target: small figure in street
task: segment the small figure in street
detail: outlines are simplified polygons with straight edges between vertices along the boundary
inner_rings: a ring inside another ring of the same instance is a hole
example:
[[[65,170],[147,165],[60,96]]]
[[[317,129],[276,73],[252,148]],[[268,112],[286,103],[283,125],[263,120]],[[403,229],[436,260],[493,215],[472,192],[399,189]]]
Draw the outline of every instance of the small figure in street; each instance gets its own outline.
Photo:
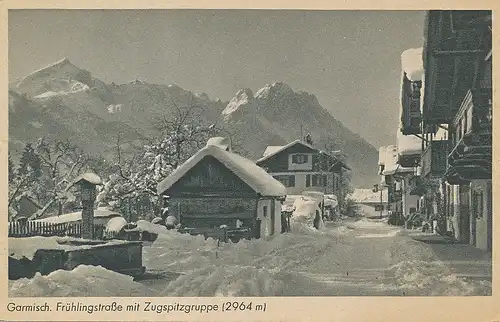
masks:
[[[320,227],[320,220],[321,216],[319,211],[317,210],[316,209],[316,214],[313,222],[313,226],[317,229],[321,228]]]
[[[236,222],[236,228],[238,229],[242,227],[243,226],[243,222],[239,219],[237,219]]]

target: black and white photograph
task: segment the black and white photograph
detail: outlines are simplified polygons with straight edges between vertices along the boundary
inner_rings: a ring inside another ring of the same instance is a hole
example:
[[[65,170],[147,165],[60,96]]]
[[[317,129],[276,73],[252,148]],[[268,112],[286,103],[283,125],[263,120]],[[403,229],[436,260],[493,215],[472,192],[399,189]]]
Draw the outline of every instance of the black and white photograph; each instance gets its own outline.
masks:
[[[492,86],[492,10],[368,10],[194,9],[8,9],[8,198],[5,209],[8,214],[8,298],[251,297],[431,297],[492,296],[493,201],[492,168],[493,91]]]

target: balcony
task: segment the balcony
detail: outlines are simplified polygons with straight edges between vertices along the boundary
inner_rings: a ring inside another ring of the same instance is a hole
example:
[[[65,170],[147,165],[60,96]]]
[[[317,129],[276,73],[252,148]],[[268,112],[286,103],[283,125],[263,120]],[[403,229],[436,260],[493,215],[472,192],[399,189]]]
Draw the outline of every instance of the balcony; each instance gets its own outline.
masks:
[[[422,171],[421,173],[423,177],[442,177],[446,171],[448,151],[448,140],[439,140],[437,141],[431,141],[427,147],[423,152],[421,158],[421,165]]]
[[[454,181],[469,181],[473,179],[491,179],[492,171],[492,118],[491,89],[482,90],[468,91],[453,121],[451,141],[452,149],[448,157],[448,164],[447,177]]]
[[[439,10],[428,12],[424,49],[424,64],[426,85],[424,92],[424,99],[422,111],[422,122],[424,129],[436,130],[435,125],[450,123],[459,108],[460,100],[466,93],[468,89],[474,86],[478,71],[477,64],[481,62],[490,49],[491,41],[491,11],[454,11]]]
[[[426,188],[425,183],[423,177],[419,176],[414,176],[409,179],[409,185],[408,190],[410,195],[414,195],[421,196],[425,194],[427,189]]]
[[[420,102],[422,81],[412,81],[408,79],[406,73],[404,73],[402,91],[402,115],[401,122],[402,126],[401,131],[404,135],[413,135],[421,133],[420,125],[421,121]]]

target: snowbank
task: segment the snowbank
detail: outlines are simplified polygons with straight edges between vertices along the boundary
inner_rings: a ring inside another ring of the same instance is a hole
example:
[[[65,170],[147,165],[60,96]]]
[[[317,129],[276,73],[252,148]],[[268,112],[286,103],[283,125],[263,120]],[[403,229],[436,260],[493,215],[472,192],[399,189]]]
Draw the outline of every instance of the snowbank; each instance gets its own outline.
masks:
[[[64,250],[87,249],[94,247],[98,247],[100,245],[73,245],[68,243],[72,241],[84,244],[87,240],[78,238],[66,237],[51,237],[33,236],[35,237],[17,238],[9,238],[8,243],[9,256],[16,259],[20,259],[24,257],[30,260],[32,260],[35,254],[38,249],[59,249]],[[107,242],[106,245],[123,243],[126,241],[117,241]]]
[[[483,281],[471,281],[454,275],[450,268],[437,258],[432,249],[427,245],[417,241],[404,238],[400,238],[395,240],[390,249],[393,265],[389,268],[388,273],[394,277],[397,288],[407,296],[455,296],[478,295],[491,295],[492,287],[491,282]]]
[[[155,234],[160,234],[165,233],[168,231],[166,227],[162,225],[154,224],[148,221],[144,220],[138,220],[136,223],[136,227],[132,229],[127,229],[127,231],[144,231]]]
[[[318,209],[318,201],[309,197],[304,196],[297,198],[294,202],[294,207],[295,209],[293,213],[292,219],[301,221],[306,220],[313,220],[316,214],[316,210]]]
[[[242,240],[237,243],[222,243],[218,249],[216,240],[210,239],[206,240],[201,236],[193,236],[186,234],[181,234],[171,231],[161,235],[150,247],[144,249],[144,265],[150,269],[154,269],[183,273],[177,280],[170,282],[159,296],[272,296],[281,295],[284,283],[283,276],[292,269],[309,265],[315,260],[315,255],[329,247],[346,232],[342,231],[318,230],[299,223],[292,223],[292,232],[285,234],[281,234],[269,239]]]
[[[132,277],[114,272],[106,269],[100,266],[92,266],[80,265],[71,271],[59,270],[53,272],[46,276],[43,276],[38,273],[31,279],[24,278],[13,282],[9,282],[9,297],[83,297],[91,295],[97,297],[118,296],[146,296],[150,295],[148,289],[143,285],[133,281]]]
[[[117,233],[121,231],[123,227],[127,224],[127,221],[122,217],[114,217],[116,218],[111,218],[108,222],[106,226],[106,232],[113,232]]]

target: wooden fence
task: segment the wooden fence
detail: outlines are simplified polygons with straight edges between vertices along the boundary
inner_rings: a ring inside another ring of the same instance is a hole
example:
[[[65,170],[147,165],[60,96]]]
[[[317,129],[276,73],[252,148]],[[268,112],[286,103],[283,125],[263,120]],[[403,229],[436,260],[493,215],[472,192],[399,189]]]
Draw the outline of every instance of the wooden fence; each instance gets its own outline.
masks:
[[[25,237],[42,236],[46,237],[57,236],[67,236],[81,238],[82,234],[82,223],[79,222],[75,223],[51,223],[35,221],[28,221],[26,222],[9,222],[8,237]],[[101,224],[94,224],[94,238],[99,239],[103,239],[105,230],[105,225]]]

